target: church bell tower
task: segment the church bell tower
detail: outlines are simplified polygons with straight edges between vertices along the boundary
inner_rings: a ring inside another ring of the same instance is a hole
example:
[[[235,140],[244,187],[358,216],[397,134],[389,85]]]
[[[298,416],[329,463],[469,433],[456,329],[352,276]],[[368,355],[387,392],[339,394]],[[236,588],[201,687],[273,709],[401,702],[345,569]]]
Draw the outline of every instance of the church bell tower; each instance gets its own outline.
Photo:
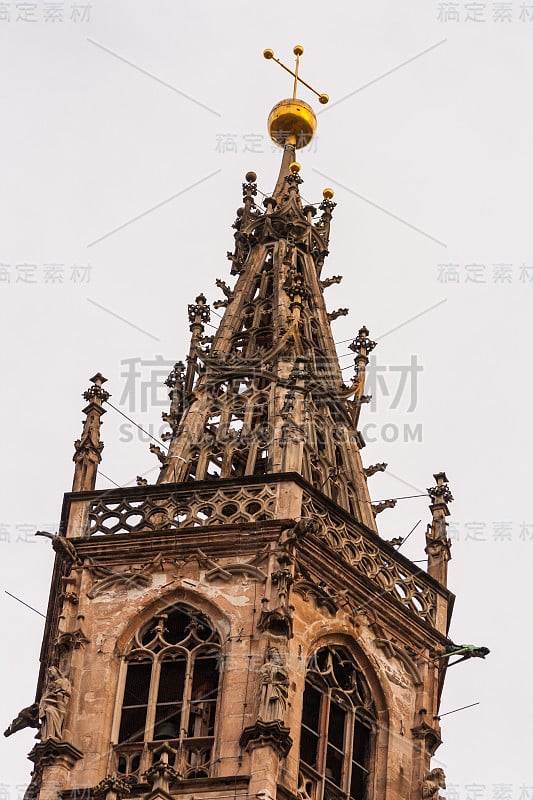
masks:
[[[376,515],[394,503],[372,503],[369,483],[386,464],[363,466],[358,422],[364,403],[365,370],[375,343],[362,324],[350,346],[354,354],[353,380],[344,384],[333,340],[324,292],[341,278],[323,276],[335,203],[332,190],[325,188],[320,205],[304,204],[299,192],[302,179],[296,151],[310,142],[317,123],[311,106],[298,98],[300,46],[296,46],[296,68],[283,67],[295,77],[293,97],[276,104],[269,117],[269,134],[282,150],[281,170],[272,193],[259,200],[255,172],[246,173],[227,279],[215,281],[223,296],[213,307],[225,309],[215,336],[204,335],[211,309],[202,293],[187,307],[192,341],[185,362],[177,362],[167,381],[170,402],[164,443],[150,446],[161,466],[157,483],[103,491],[94,489],[103,446],[99,432],[108,396],[101,373],[90,379],[82,436],[75,443],[73,488],[65,496],[59,533],[50,537],[56,553],[35,702],[19,714],[6,733],[34,725],[39,739],[29,755],[34,767],[26,800],[142,800],[419,800],[438,797],[445,775],[430,762],[441,740],[438,711],[445,670],[454,647],[447,634],[454,597],[445,585],[451,546],[445,531],[451,494],[445,473],[439,472],[428,492],[427,571],[423,571],[378,534]],[[267,49],[265,58],[281,62]]]

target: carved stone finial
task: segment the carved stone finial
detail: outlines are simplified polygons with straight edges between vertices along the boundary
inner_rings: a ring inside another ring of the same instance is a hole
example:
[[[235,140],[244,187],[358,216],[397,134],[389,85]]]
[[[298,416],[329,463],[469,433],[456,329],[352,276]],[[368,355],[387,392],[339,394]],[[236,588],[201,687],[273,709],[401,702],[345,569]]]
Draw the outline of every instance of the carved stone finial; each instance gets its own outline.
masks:
[[[89,404],[82,410],[86,416],[83,425],[82,437],[74,442],[75,452],[73,458],[75,467],[72,491],[79,491],[91,490],[95,488],[97,468],[101,460],[101,455],[104,445],[100,438],[101,418],[106,411],[101,405],[110,398],[110,394],[102,387],[106,380],[100,373],[96,373],[90,380],[93,384],[81,395]]]
[[[165,385],[169,387],[170,390],[168,394],[170,401],[170,408],[168,413],[162,412],[162,419],[170,426],[171,430],[162,434],[161,439],[166,441],[174,436],[179,426],[183,413],[184,387],[185,367],[182,361],[177,361],[165,381]]]
[[[368,355],[375,348],[376,343],[368,337],[369,332],[365,325],[359,329],[358,335],[348,347],[356,354],[354,361],[355,373],[353,381],[354,403],[354,412],[353,421],[355,426],[357,426],[359,419],[363,397],[366,369],[368,362]]]
[[[101,401],[105,401],[111,396],[108,392],[102,388],[107,379],[99,372],[90,379],[93,384],[83,394],[84,400],[91,401],[94,397]]]
[[[426,490],[432,501],[429,507],[432,514],[432,523],[427,527],[426,536],[426,546],[425,551],[428,555],[428,573],[444,585],[447,583],[447,563],[451,558],[451,542],[447,536],[447,529],[446,517],[450,514],[448,504],[454,500],[448,485],[448,480],[444,472],[434,474],[436,485]]]
[[[300,175],[296,173],[290,173],[286,178],[287,183],[289,184],[290,190],[294,191],[298,191],[298,186],[304,182]]]
[[[376,347],[377,343],[368,337],[369,331],[364,325],[359,331],[357,336],[349,346],[349,349],[361,356],[366,357]]]
[[[196,297],[194,304],[188,304],[188,313],[191,330],[195,327],[199,327],[203,329],[203,324],[210,321],[210,309],[205,296],[202,293]]]
[[[165,385],[171,389],[171,390],[177,386],[183,381],[185,370],[185,366],[182,361],[177,361],[172,370],[165,381]]]
[[[165,741],[153,751],[153,757],[156,759],[153,764],[143,775],[146,780],[152,787],[152,792],[161,792],[168,794],[170,790],[170,784],[183,779],[180,774],[170,763],[170,758],[174,763],[178,751],[172,747],[167,741]]]
[[[440,504],[446,505],[454,500],[448,485],[448,480],[444,472],[433,474],[436,481],[436,486],[426,489],[433,502],[431,507]],[[446,508],[445,514],[449,516],[449,512]]]
[[[97,800],[119,800],[125,795],[129,794],[131,790],[130,787],[131,781],[113,772],[97,784],[91,791],[91,796]]]
[[[335,202],[329,198],[325,198],[320,204],[319,209],[323,212],[314,226],[315,230],[319,233],[325,246],[323,251],[316,256],[316,264],[319,276],[326,256],[328,255],[328,250],[329,236],[333,211],[336,206]]]
[[[198,371],[198,364],[199,344],[204,332],[204,325],[210,322],[210,308],[203,293],[196,297],[195,304],[188,304],[188,314],[190,323],[191,339],[189,353],[187,357],[187,366],[185,378],[183,383],[184,393],[187,397],[193,388],[195,377]]]
[[[251,198],[257,196],[257,182],[256,184],[257,177],[256,173],[252,171],[246,172],[245,180],[246,182],[242,184],[243,195],[243,199],[246,201],[247,198]]]
[[[336,207],[336,203],[330,199],[325,197],[323,201],[320,204],[319,208],[324,212],[324,216],[331,217],[332,211]]]

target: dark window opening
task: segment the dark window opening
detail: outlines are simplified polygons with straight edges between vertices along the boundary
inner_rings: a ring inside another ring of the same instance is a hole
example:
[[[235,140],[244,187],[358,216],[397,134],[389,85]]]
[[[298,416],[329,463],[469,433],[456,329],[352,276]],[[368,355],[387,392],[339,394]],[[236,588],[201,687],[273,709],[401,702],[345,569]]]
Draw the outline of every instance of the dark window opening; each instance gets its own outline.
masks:
[[[123,742],[130,741],[142,741],[144,737],[148,703],[148,698],[152,667],[152,662],[133,662],[128,666],[128,670],[123,703],[123,710],[119,735],[119,741]]]
[[[177,742],[175,747],[184,748],[185,757],[191,760],[190,768],[202,765],[202,777],[208,776],[210,754],[213,742],[219,681],[220,651],[220,640],[206,616],[181,602],[159,614],[137,632],[132,647],[135,659],[128,662],[117,747],[117,769],[122,774],[130,774],[138,769],[143,759],[143,742],[169,740]],[[146,654],[145,660],[140,655],[143,650]]]
[[[356,717],[354,725],[353,755],[352,764],[350,790],[350,797],[354,800],[363,800],[365,794],[368,771],[367,767],[369,759],[370,743],[370,738],[371,732],[369,727],[363,723]]]
[[[154,732],[154,739],[174,739],[179,737],[179,730],[182,708],[182,702],[185,679],[186,661],[183,657],[178,660],[166,660],[161,663],[158,691]]]
[[[310,659],[303,698],[302,722],[300,741],[301,783],[310,786],[307,792],[317,800],[365,800],[370,767],[373,724],[375,710],[368,684],[349,653],[343,648],[331,646],[320,648]]]
[[[258,450],[253,473],[255,475],[263,475],[267,474],[268,468],[268,449],[264,448],[266,449]]]

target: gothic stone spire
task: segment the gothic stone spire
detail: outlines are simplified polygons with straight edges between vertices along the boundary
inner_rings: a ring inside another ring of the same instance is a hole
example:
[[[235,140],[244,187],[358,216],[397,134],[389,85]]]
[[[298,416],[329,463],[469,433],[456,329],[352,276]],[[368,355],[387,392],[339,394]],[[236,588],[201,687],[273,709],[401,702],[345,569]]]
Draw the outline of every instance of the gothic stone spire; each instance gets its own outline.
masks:
[[[208,308],[203,294],[189,308],[192,336],[185,387],[184,411],[169,441],[169,452],[161,471],[159,482],[178,482],[295,471],[375,531],[375,523],[359,452],[361,438],[356,429],[366,355],[373,343],[366,336],[357,359],[362,363],[352,387],[343,383],[323,293],[330,282],[320,278],[328,247],[329,230],[334,205],[331,190],[326,190],[320,207],[302,206],[299,188],[302,181],[299,163],[289,161],[290,149],[285,149],[276,192],[258,205],[255,173],[248,173],[243,188],[243,205],[236,214],[234,252],[229,255],[236,280],[233,289],[220,279],[216,281],[225,298],[215,304],[225,312],[214,337],[201,337]],[[192,382],[192,365],[197,381]]]

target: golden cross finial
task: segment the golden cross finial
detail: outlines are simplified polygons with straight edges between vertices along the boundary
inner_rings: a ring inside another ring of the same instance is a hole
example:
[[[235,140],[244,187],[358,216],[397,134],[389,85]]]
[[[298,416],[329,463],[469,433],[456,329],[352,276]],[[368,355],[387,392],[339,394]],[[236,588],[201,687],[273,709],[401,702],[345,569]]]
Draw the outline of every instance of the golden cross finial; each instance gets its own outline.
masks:
[[[299,60],[304,51],[302,45],[296,45],[293,49],[296,59],[295,71],[291,70],[275,57],[273,50],[269,49],[264,50],[263,55],[268,60],[273,59],[285,70],[294,77],[293,94],[292,98],[282,100],[276,104],[269,115],[268,124],[269,133],[273,141],[281,147],[291,146],[295,149],[307,146],[312,138],[316,128],[316,117],[310,105],[304,101],[297,99],[296,94],[299,82],[316,94],[321,104],[326,104],[329,99],[328,95],[319,93],[299,76]]]
[[[275,61],[284,69],[294,77],[293,96],[292,100],[296,100],[296,94],[298,81],[308,88],[316,95],[317,95],[320,103],[325,105],[329,100],[329,96],[323,93],[319,93],[299,76],[299,60],[305,49],[300,45],[296,45],[293,49],[293,52],[296,57],[295,71],[293,71],[282,63],[278,58],[276,58],[272,49],[265,49],[263,53],[264,57],[269,60],[271,59]]]

